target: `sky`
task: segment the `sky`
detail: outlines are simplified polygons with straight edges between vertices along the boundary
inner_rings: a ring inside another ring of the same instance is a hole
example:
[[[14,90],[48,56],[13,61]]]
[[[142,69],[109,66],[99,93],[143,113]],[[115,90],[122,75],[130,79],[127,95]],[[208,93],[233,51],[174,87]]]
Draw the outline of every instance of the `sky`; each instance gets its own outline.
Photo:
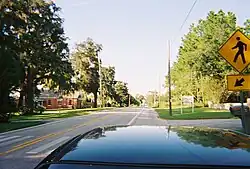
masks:
[[[62,8],[61,15],[64,19],[64,27],[66,35],[69,39],[69,45],[72,50],[76,43],[84,41],[90,36],[95,42],[103,45],[103,49],[100,54],[104,66],[115,66],[116,72],[116,80],[120,80],[128,83],[129,91],[133,94],[145,94],[150,90],[156,90],[164,93],[164,83],[167,72],[168,40],[172,40],[171,49],[171,63],[176,60],[179,46],[181,45],[181,38],[188,32],[189,28],[192,23],[197,23],[198,20],[206,17],[209,11],[217,11],[221,9],[226,12],[231,11],[237,15],[237,24],[242,25],[247,18],[250,18],[249,8],[250,4],[250,0],[198,0],[196,4],[182,29],[180,28],[187,14],[195,0],[54,0],[57,5]]]

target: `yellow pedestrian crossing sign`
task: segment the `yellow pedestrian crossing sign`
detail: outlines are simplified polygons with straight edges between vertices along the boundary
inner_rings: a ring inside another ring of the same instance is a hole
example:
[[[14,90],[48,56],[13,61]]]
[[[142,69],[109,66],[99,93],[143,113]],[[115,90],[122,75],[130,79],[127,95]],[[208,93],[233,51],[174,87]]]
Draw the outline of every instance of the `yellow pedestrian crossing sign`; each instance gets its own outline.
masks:
[[[250,63],[250,39],[241,32],[242,31],[237,30],[221,47],[219,50],[220,55],[233,67],[239,72],[242,72]]]

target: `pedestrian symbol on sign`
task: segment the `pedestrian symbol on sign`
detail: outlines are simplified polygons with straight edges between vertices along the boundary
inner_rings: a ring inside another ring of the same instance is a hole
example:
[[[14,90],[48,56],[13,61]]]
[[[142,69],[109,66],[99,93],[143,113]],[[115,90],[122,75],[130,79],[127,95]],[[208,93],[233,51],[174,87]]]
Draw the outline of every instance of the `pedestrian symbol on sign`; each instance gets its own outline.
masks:
[[[238,41],[237,44],[231,49],[235,49],[238,48],[238,51],[235,56],[233,62],[237,63],[236,62],[237,60],[239,55],[241,55],[241,57],[244,65],[246,62],[244,52],[245,51],[247,51],[247,45],[240,40],[240,37],[237,37],[236,40]]]
[[[233,67],[239,72],[243,72],[245,68],[247,68],[250,63],[250,39],[239,30],[236,30],[231,36],[220,48],[219,51],[220,55]]]

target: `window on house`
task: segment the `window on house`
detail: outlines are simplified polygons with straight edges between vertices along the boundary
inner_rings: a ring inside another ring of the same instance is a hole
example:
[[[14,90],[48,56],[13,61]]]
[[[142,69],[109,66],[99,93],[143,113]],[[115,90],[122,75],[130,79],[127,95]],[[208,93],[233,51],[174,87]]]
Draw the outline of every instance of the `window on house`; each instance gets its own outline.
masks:
[[[72,105],[72,100],[69,100],[69,105]]]
[[[48,105],[51,105],[51,100],[48,100]]]
[[[47,102],[45,101],[43,101],[43,106],[46,106]]]

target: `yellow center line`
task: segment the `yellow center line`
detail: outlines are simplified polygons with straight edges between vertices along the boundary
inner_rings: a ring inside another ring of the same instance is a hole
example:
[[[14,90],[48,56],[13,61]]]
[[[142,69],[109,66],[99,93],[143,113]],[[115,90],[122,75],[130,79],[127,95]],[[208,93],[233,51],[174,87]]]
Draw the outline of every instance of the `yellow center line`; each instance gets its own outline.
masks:
[[[76,129],[87,125],[92,123],[96,121],[102,120],[110,116],[111,116],[111,114],[107,114],[109,115],[106,115],[102,117],[96,118],[89,121],[88,122],[77,125],[75,125],[68,129],[66,129],[62,131],[48,134],[44,136],[39,137],[37,138],[23,143],[12,147],[11,149],[4,152],[1,152],[0,155],[1,156],[5,155],[18,150],[22,149],[31,145],[33,145],[47,139],[52,137],[61,135],[68,132],[72,131]]]

